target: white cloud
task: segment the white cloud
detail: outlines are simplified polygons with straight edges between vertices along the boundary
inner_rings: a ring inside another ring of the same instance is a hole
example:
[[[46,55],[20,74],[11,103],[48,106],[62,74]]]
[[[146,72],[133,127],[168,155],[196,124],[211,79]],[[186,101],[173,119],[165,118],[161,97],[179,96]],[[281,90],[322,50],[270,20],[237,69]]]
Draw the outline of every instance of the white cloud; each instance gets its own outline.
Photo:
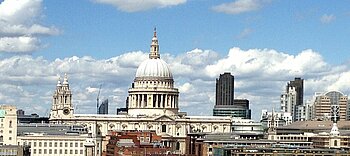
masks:
[[[329,14],[325,14],[321,16],[320,19],[321,23],[322,23],[326,24],[331,22],[335,20],[336,18],[337,17],[332,14],[327,15]]]
[[[223,3],[219,5],[212,7],[213,10],[217,12],[220,12],[228,14],[237,14],[249,12],[258,10],[263,7],[263,5],[268,1],[260,0],[238,0],[231,2],[227,3]]]
[[[136,12],[149,10],[155,8],[162,8],[167,7],[174,6],[186,3],[187,0],[93,0],[98,3],[99,3],[112,5],[118,9],[119,10],[126,12]]]
[[[33,37],[23,36],[19,36],[21,37],[4,37],[0,38],[0,51],[7,52],[29,52],[34,51],[40,48],[40,42],[37,38]]]
[[[254,118],[258,118],[262,108],[269,108],[273,105],[279,108],[279,97],[287,82],[299,76],[305,79],[305,101],[316,92],[323,92],[331,90],[339,90],[348,95],[349,87],[350,64],[336,65],[332,66],[325,62],[320,54],[310,49],[302,51],[296,55],[292,55],[270,49],[253,49],[243,50],[239,48],[232,48],[226,56],[220,57],[217,52],[210,50],[195,49],[175,56],[167,54],[162,54],[162,58],[169,64],[175,79],[175,87],[179,88],[180,94],[180,109],[192,115],[210,115],[215,102],[215,79],[224,72],[231,72],[235,77],[235,97],[249,99]],[[51,98],[57,82],[58,74],[68,73],[69,80],[73,93],[73,102],[77,109],[77,113],[96,113],[96,99],[99,85],[102,84],[100,97],[101,101],[108,98],[110,103],[110,112],[115,113],[115,107],[124,107],[128,89],[134,78],[137,66],[146,58],[148,53],[139,52],[130,52],[108,59],[96,59],[89,56],[79,57],[75,56],[51,61],[43,58],[23,55],[0,59],[0,103],[14,104],[30,113],[36,112],[42,115],[51,107]],[[30,108],[37,108],[36,111]]]
[[[242,30],[236,37],[236,38],[241,39],[245,38],[251,34],[252,32],[253,34],[253,30],[249,28],[246,28]]]
[[[59,30],[53,26],[49,27],[38,24],[42,15],[41,13],[42,7],[42,0],[5,0],[0,3],[0,52],[31,52],[43,47],[40,41],[40,36],[56,35],[59,34]]]

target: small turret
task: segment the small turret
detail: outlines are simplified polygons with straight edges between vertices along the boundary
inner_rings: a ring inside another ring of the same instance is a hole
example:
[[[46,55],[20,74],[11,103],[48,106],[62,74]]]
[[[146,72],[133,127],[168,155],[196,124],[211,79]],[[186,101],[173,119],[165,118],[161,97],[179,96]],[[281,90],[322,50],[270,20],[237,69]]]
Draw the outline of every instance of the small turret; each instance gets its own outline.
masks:
[[[68,82],[68,78],[66,72],[64,76],[63,83],[61,84],[66,85],[70,84]]]
[[[57,83],[57,87],[61,87],[62,85],[60,80],[62,79],[59,77]]]
[[[159,50],[159,46],[157,37],[156,28],[154,28],[154,35],[152,39],[152,42],[150,47],[150,51],[149,58],[152,59],[159,59],[160,57]]]

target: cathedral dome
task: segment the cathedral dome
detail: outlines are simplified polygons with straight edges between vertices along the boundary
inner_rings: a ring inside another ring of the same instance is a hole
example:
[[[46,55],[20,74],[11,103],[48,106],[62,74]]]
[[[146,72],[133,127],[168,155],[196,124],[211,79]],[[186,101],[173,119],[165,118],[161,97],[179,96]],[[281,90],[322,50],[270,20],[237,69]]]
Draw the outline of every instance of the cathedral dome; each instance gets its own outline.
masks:
[[[136,77],[140,78],[151,77],[170,78],[172,78],[172,74],[166,62],[159,58],[155,59],[149,59],[142,62],[138,68],[136,73]]]

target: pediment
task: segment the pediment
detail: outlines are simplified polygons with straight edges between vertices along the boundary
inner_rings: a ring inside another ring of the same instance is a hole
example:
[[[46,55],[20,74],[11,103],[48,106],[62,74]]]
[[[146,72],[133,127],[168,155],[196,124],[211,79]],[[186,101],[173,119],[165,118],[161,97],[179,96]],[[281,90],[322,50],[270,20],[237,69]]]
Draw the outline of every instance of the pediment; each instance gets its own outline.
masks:
[[[162,116],[155,117],[154,120],[155,121],[174,121],[176,120],[166,115],[160,115]]]

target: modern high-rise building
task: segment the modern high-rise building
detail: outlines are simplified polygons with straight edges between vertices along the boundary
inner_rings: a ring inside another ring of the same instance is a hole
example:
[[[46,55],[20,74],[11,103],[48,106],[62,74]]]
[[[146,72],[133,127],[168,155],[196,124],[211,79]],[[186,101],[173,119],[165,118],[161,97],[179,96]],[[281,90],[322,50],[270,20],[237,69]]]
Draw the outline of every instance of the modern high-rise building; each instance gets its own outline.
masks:
[[[230,74],[232,73],[226,72],[224,74],[220,74],[220,75],[219,79],[216,79],[216,105],[233,105],[234,103],[234,76]]]
[[[240,117],[246,119],[251,119],[251,111],[249,108],[249,100],[245,99],[234,99],[234,76],[230,74],[232,73],[225,72],[224,74],[220,74],[220,75],[219,79],[216,79],[216,103],[213,110],[213,115],[216,116],[223,116]]]
[[[108,99],[106,99],[106,101],[105,99],[99,107],[98,115],[99,114],[108,114]]]
[[[337,120],[349,120],[348,115],[349,117],[349,103],[348,96],[347,96],[342,93],[338,91],[332,91],[319,95],[315,96],[313,103],[312,110],[312,119],[315,120],[332,120],[332,107],[337,107],[338,112],[337,113]]]
[[[284,112],[290,113],[293,119],[293,121],[297,121],[304,120],[299,117],[302,117],[303,115],[297,113],[302,111],[304,110],[298,110],[299,108],[303,108],[303,96],[304,92],[303,87],[303,82],[304,80],[300,78],[295,78],[294,81],[291,81],[288,83],[287,84],[285,92],[281,94],[281,111]]]

